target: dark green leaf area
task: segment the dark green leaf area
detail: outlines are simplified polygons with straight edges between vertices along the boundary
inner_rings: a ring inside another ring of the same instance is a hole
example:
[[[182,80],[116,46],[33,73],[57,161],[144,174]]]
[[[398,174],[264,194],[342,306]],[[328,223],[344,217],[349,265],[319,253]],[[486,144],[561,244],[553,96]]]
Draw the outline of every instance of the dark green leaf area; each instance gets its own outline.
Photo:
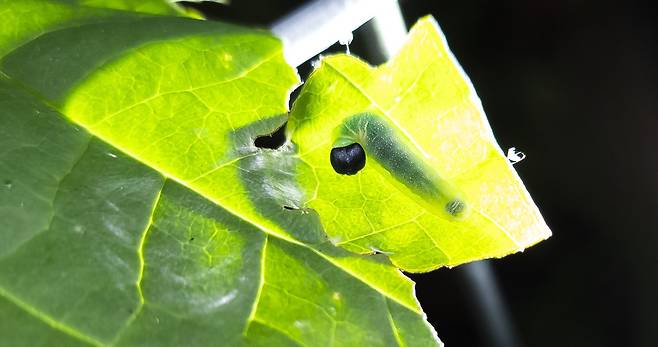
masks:
[[[48,110],[28,96],[8,91],[10,86],[4,82],[0,90],[0,99],[11,104],[11,108],[3,110],[0,119],[3,129],[15,129],[15,124],[20,124],[22,131],[8,133],[2,140],[13,144],[14,151],[3,155],[21,154],[21,158],[3,158],[0,176],[13,178],[12,189],[3,193],[0,203],[0,210],[9,215],[18,210],[17,218],[3,218],[3,237],[7,238],[0,256],[0,294],[40,320],[56,325],[58,329],[88,342],[111,339],[121,327],[139,301],[136,285],[141,266],[137,252],[142,236],[141,231],[147,226],[151,212],[150,207],[162,186],[163,178],[144,166],[123,157],[120,153],[65,121],[54,112]],[[45,223],[32,223],[31,219],[41,220]],[[116,309],[108,310],[109,304],[113,304]]]
[[[48,323],[34,318],[31,314],[4,297],[0,297],[0,323],[0,336],[2,336],[0,344],[4,346],[53,346],[54,342],[66,347],[89,346],[85,342],[58,330],[53,329]],[[11,325],[6,323],[11,321]]]
[[[38,101],[13,90],[14,86],[0,80],[0,163],[0,179],[3,183],[0,189],[0,257],[6,255],[42,231],[49,228],[54,212],[53,202],[60,183],[86,149],[90,140],[90,136],[63,121],[52,111],[42,106]]]

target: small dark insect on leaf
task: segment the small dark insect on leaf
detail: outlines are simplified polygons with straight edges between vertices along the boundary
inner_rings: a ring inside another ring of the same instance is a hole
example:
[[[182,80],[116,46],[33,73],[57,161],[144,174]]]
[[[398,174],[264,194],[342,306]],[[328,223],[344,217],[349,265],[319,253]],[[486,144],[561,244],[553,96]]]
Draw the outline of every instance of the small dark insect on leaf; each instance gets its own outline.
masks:
[[[366,155],[362,146],[358,143],[354,143],[347,146],[334,148],[331,150],[330,157],[330,161],[332,166],[337,173],[347,175],[353,175],[365,167],[366,159]]]

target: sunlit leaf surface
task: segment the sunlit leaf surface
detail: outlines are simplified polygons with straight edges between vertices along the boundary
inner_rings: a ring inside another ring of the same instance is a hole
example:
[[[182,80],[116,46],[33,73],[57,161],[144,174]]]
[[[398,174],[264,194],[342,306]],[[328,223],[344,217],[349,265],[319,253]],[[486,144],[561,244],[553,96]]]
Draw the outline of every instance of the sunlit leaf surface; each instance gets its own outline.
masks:
[[[324,58],[305,85],[292,110],[289,130],[304,162],[298,171],[298,178],[305,189],[303,206],[316,210],[333,243],[359,253],[381,252],[389,255],[394,264],[408,271],[427,271],[445,265],[452,266],[477,259],[501,256],[524,249],[550,236],[550,231],[516,173],[495,141],[475,91],[449,50],[444,37],[433,19],[428,17],[421,20],[411,31],[409,40],[395,58],[386,64],[375,68],[352,56],[338,55]],[[340,175],[332,166],[330,159],[332,148],[340,148],[357,142],[365,149],[366,166],[354,175]]]
[[[13,346],[140,345],[384,346],[388,345],[431,346],[440,344],[414,297],[413,284],[382,256],[356,255],[328,242],[315,211],[297,208],[303,194],[294,178],[299,163],[293,145],[278,151],[256,149],[253,142],[257,136],[270,133],[285,123],[289,91],[299,82],[293,69],[284,63],[280,42],[265,32],[218,23],[106,9],[76,5],[74,1],[0,0],[0,344]]]

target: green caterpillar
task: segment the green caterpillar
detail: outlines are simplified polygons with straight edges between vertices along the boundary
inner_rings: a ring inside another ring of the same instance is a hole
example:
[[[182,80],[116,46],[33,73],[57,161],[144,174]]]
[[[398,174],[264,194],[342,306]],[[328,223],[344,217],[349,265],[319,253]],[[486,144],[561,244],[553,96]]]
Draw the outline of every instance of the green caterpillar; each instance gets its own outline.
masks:
[[[446,180],[440,177],[436,169],[430,166],[423,160],[422,155],[404,135],[400,134],[384,116],[366,112],[347,118],[335,131],[335,139],[330,155],[330,161],[336,173],[351,175],[355,174],[365,166],[367,156],[373,159],[380,168],[384,170],[394,178],[396,185],[403,189],[409,189],[419,198],[420,202],[427,206],[430,210],[445,214],[452,218],[460,219],[466,217],[469,209],[467,204],[459,190]]]

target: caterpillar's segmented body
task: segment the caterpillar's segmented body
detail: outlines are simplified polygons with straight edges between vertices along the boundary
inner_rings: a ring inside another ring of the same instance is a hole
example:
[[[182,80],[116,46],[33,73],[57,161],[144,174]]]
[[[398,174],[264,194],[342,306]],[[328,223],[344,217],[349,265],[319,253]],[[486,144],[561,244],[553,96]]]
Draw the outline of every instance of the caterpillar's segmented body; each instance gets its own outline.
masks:
[[[468,206],[459,190],[452,184],[440,176],[436,168],[430,166],[417,149],[383,116],[368,112],[364,112],[347,118],[336,131],[336,139],[330,155],[330,159],[335,170],[341,174],[355,174],[365,166],[366,155],[372,159],[393,178],[397,185],[410,190],[421,200],[424,205],[429,205],[431,211],[436,211],[442,214],[447,214],[452,218],[462,218],[467,214]]]

